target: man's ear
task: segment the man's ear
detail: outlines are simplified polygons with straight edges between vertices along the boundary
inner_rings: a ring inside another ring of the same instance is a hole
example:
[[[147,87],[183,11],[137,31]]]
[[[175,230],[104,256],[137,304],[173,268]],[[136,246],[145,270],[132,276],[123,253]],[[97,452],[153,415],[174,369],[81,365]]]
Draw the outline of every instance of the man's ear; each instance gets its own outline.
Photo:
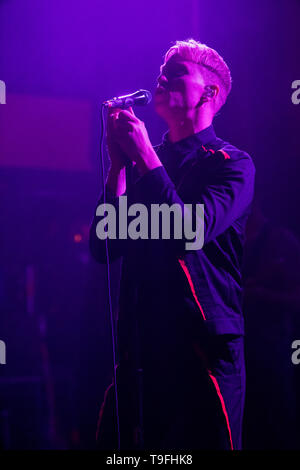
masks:
[[[219,89],[218,85],[207,85],[204,87],[204,91],[198,104],[197,107],[200,106],[206,102],[209,101],[219,94]]]
[[[203,95],[201,95],[205,97],[206,98],[212,98],[218,95],[219,91],[219,89],[218,85],[206,85],[204,89],[205,91]]]

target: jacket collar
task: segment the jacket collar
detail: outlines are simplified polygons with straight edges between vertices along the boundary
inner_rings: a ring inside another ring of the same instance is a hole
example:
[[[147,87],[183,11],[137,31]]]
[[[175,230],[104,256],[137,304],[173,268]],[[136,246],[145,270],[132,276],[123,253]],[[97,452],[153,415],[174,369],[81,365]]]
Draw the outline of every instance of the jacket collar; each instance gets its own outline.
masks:
[[[198,148],[216,140],[216,135],[212,123],[210,126],[204,129],[199,132],[194,134],[174,143],[170,142],[168,137],[169,131],[168,131],[163,135],[163,139],[162,143],[164,147],[180,153],[188,153]]]

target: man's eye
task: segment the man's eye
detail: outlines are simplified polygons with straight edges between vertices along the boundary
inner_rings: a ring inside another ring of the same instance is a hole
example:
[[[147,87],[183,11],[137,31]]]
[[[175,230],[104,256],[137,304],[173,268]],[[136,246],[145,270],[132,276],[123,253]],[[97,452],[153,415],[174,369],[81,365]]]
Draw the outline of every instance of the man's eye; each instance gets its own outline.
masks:
[[[177,71],[173,71],[170,75],[172,77],[176,77],[180,76],[184,74],[184,71],[182,70],[175,70]]]
[[[180,76],[180,72],[174,72],[170,73],[167,75],[166,76],[167,79],[170,80],[174,78],[176,78]]]

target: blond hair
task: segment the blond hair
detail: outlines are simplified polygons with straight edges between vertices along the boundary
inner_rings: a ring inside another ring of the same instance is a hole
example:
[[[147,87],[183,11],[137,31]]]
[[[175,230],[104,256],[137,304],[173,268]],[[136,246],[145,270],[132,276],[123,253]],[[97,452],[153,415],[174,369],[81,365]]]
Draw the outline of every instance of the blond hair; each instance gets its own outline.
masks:
[[[223,58],[213,49],[204,44],[193,39],[188,39],[184,41],[178,41],[172,46],[169,49],[166,53],[164,58],[165,62],[174,54],[179,54],[184,59],[195,63],[201,66],[202,75],[207,85],[217,84],[219,87],[219,92],[216,98],[216,112],[223,106],[226,101],[231,89],[232,81],[230,70]]]

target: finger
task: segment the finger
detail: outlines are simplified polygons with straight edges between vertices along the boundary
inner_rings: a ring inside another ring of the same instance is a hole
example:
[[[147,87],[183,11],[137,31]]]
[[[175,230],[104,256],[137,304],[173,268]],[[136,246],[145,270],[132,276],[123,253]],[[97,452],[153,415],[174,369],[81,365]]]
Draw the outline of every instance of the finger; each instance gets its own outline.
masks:
[[[135,114],[133,108],[130,106],[128,109],[133,116],[135,116]]]
[[[108,122],[113,122],[117,119],[118,119],[119,114],[121,110],[120,108],[108,108],[108,112],[107,117]]]
[[[109,114],[107,118],[107,126],[110,128],[115,128],[115,126],[117,123],[119,116],[119,114],[120,110],[118,108],[118,110],[114,112]]]
[[[121,110],[118,118],[122,121],[130,121],[135,122],[139,119],[136,116],[126,109],[127,110]]]
[[[109,122],[113,124],[114,125],[119,118],[119,113],[114,113],[110,115],[109,118]]]
[[[123,108],[113,107],[108,107],[108,114],[110,114],[119,113],[122,109]]]

